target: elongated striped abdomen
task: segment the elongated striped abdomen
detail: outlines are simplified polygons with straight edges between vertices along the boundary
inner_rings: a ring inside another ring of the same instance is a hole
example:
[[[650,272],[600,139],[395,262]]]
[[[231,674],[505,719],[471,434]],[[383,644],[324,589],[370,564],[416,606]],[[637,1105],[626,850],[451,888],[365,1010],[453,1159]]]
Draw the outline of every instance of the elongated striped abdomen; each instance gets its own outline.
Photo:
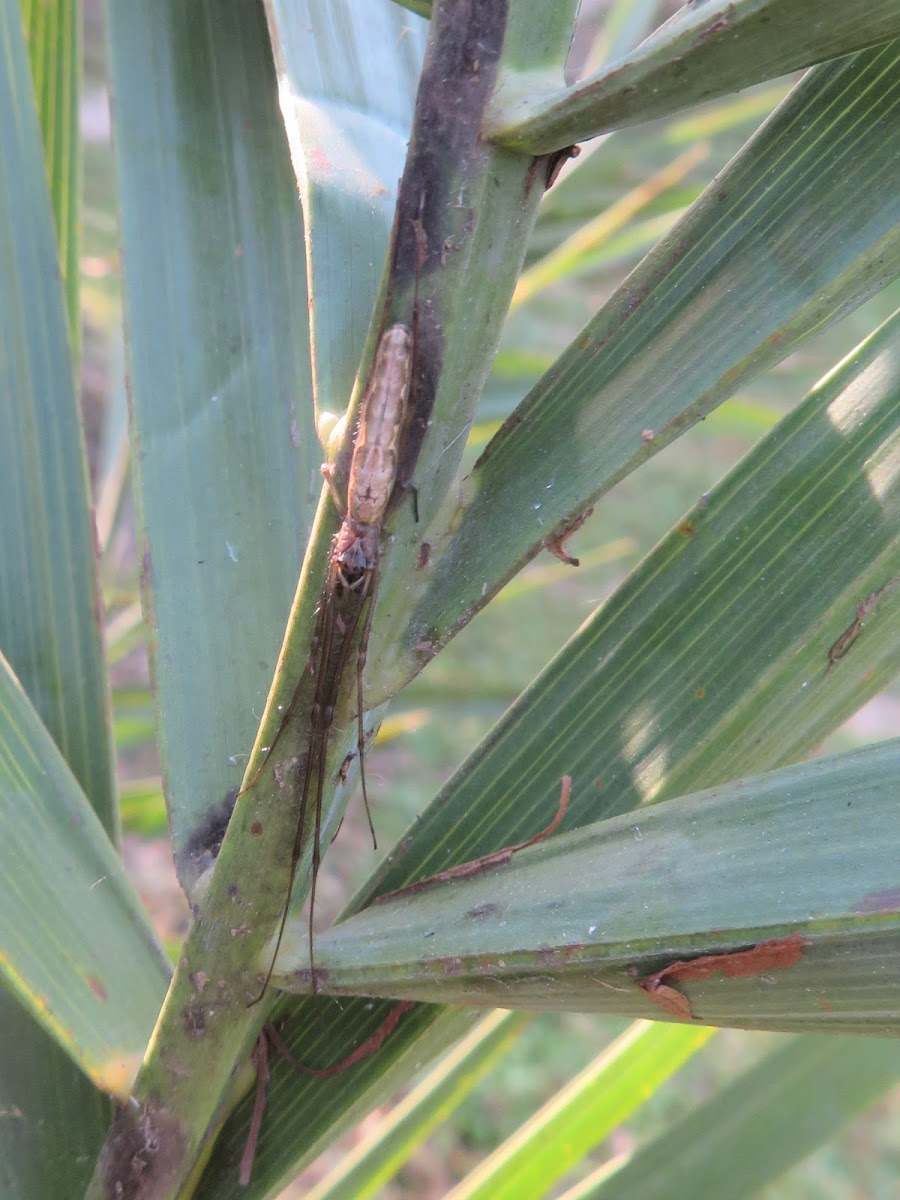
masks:
[[[406,326],[398,324],[386,330],[379,341],[374,364],[360,410],[359,426],[350,468],[347,515],[351,523],[369,526],[380,526],[396,481],[399,457],[399,442],[409,394],[412,357],[412,334]]]

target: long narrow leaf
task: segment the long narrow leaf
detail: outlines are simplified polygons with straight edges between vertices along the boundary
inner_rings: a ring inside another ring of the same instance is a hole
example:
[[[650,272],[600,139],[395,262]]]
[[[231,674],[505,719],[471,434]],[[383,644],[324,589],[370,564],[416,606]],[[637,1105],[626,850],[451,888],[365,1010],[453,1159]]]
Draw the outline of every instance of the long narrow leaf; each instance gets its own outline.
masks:
[[[268,0],[269,26],[279,68],[280,100],[304,210],[309,288],[316,301],[310,312],[314,370],[313,385],[319,408],[339,414],[347,407],[369,325],[389,234],[397,183],[402,172],[427,24],[396,6],[368,0],[306,0],[302,3]],[[348,267],[353,272],[353,287],[344,286]]]
[[[83,455],[67,317],[41,131],[18,0],[0,0],[0,514],[0,647],[108,833],[115,833],[116,821],[107,689],[102,655],[86,467]],[[4,1047],[0,1107],[11,1116],[0,1124],[0,1191],[16,1200],[41,1200],[62,1195],[85,1178],[109,1117],[109,1103],[5,990],[0,995],[0,1018]],[[61,165],[55,188],[62,237],[76,217],[65,168],[48,145],[46,153]],[[47,79],[69,107],[59,127],[62,147],[76,108],[69,77]],[[4,882],[2,910],[8,921],[21,864]],[[48,99],[45,128],[55,127]],[[78,280],[74,270],[67,277],[71,289]],[[69,290],[70,316],[78,309]],[[75,244],[68,242],[69,265]]]
[[[80,5],[74,0],[20,0],[30,59],[59,248],[59,258],[65,291],[71,344],[76,353],[80,342],[79,273],[79,229],[81,202],[81,156],[78,132],[82,46]]]
[[[565,1194],[565,1200],[693,1200],[698,1196],[716,1196],[718,1200],[747,1200],[839,1130],[841,1126],[890,1087],[900,1075],[900,1044],[876,1039],[806,1037],[793,1040],[764,1059],[666,1131],[664,1135],[641,1149],[616,1172],[608,1167]]]
[[[423,642],[434,652],[551,536],[579,516],[586,506],[750,380],[880,289],[900,271],[900,198],[890,164],[900,149],[900,42],[811,71],[666,238],[633,273],[525,399],[488,446],[463,486],[463,501],[425,534],[435,549],[430,579],[408,567],[411,586],[424,593],[408,629],[406,653],[395,686],[423,666]]]
[[[168,969],[142,907],[122,868],[121,860],[62,757],[5,661],[0,657],[0,822],[4,832],[0,847],[0,873],[5,881],[5,902],[0,913],[0,970],[7,986],[98,1086],[125,1100],[153,1028],[168,982]]]
[[[54,227],[31,79],[22,41],[21,17],[16,0],[4,0],[0,8],[0,49],[5,67],[0,73],[0,385],[4,401],[0,408],[0,581],[0,646],[107,829],[115,828],[107,690],[97,617],[98,604],[88,486]]]
[[[618,1015],[641,1015],[775,1031],[821,1031],[890,1034],[900,1030],[900,900],[894,882],[900,843],[900,797],[895,786],[900,764],[900,740],[845,755],[794,766],[604,821],[522,851],[509,863],[381,901],[334,927],[316,942],[320,991],[461,1004],[501,1004],[528,1010],[595,1011]],[[308,947],[289,932],[283,960],[302,986]]]
[[[136,494],[139,502],[144,601],[150,629],[163,772],[180,879],[188,890],[210,862],[243,772],[274,669],[318,490],[319,452],[312,424],[302,221],[276,100],[276,84],[263,14],[255,4],[164,1],[147,6],[112,5],[109,14],[114,123],[118,166]]]
[[[709,494],[697,503],[538,677],[402,841],[355,902],[527,838],[548,823],[563,774],[574,780],[565,829],[799,759],[896,673],[900,660],[900,637],[894,616],[900,595],[900,486],[895,466],[900,435],[900,312],[834,371]]]
[[[356,906],[376,894],[528,837],[548,823],[563,773],[575,778],[566,829],[659,799],[798,759],[895,672],[900,652],[891,618],[897,590],[885,592],[845,655],[832,664],[829,653],[853,624],[859,605],[900,571],[897,481],[891,472],[900,420],[900,376],[894,351],[899,318],[893,319],[815,391],[723,484],[688,515],[527,692],[359,894]],[[301,1151],[310,1156],[338,1113],[348,1117],[375,1077],[365,1064],[332,1079],[298,1081],[287,1071],[274,1071],[269,1102],[278,1115],[263,1127],[258,1160],[259,1179],[280,1180]],[[287,1033],[296,1053],[325,1065],[366,1040],[391,1010],[391,1005],[321,1003],[300,1008]],[[405,1054],[413,1056],[425,1015],[409,1014],[378,1055],[387,1072],[365,1102],[396,1085]],[[210,1176],[210,1194],[228,1196],[250,1115],[245,1105],[222,1135],[235,1149]],[[438,1045],[442,1021],[431,1028]]]
[[[804,0],[717,0],[699,5],[685,4],[671,19],[623,59],[608,65],[588,78],[548,95],[535,95],[532,80],[512,78],[498,96],[489,126],[492,136],[512,148],[533,153],[548,152],[621,126],[661,117],[775,77],[884,42],[900,33],[900,17],[892,0],[873,0],[860,11],[839,0],[818,0],[814,21]]]
[[[637,1022],[594,1062],[567,1085],[459,1185],[450,1192],[446,1200],[540,1200],[558,1180],[645,1102],[648,1096],[682,1066],[687,1059],[705,1045],[714,1031],[707,1028],[687,1029]]]

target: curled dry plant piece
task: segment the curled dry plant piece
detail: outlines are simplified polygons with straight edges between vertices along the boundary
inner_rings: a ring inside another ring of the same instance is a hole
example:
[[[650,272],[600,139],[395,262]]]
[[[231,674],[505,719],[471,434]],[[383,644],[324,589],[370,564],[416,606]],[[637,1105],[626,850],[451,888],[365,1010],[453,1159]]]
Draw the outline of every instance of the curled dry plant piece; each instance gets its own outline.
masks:
[[[676,961],[657,972],[639,980],[638,984],[658,1006],[682,1020],[694,1020],[695,1016],[686,995],[672,985],[673,983],[703,980],[717,973],[727,978],[749,977],[792,966],[802,959],[804,948],[810,944],[799,932],[785,937],[761,942],[746,950],[700,956],[693,959]]]
[[[590,505],[572,521],[546,539],[544,545],[547,550],[564,563],[576,567],[580,566],[580,559],[569,554],[565,544],[571,536],[579,530],[593,513],[593,505]]]
[[[545,189],[549,190],[556,182],[565,164],[579,156],[582,148],[576,144],[572,144],[548,156]]]
[[[868,617],[874,609],[881,597],[900,581],[900,576],[891,579],[880,588],[875,591],[858,604],[854,620],[829,649],[828,653],[829,665],[829,673],[847,653],[859,636]]]
[[[552,821],[543,829],[526,841],[512,845],[455,866],[444,871],[378,896],[372,901],[373,905],[392,900],[400,896],[412,894],[429,889],[433,886],[472,876],[510,861],[513,855],[536,844],[551,835],[558,827],[566,813],[571,792],[571,776],[562,776],[560,798],[557,811]]]

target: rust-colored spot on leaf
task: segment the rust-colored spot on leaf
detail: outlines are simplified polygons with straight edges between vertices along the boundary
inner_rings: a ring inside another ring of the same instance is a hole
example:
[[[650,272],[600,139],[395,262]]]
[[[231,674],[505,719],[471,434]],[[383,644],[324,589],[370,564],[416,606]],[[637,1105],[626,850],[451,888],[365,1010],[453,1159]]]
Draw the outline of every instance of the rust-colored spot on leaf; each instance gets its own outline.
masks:
[[[254,821],[250,827],[251,836],[258,837],[263,833],[263,824],[259,821]]]
[[[705,29],[701,30],[698,36],[698,44],[714,34],[727,30],[729,26],[729,15],[722,15],[714,21]],[[782,332],[771,336],[780,340],[784,336]]]
[[[894,887],[875,891],[865,894],[859,902],[853,906],[852,912],[863,914],[894,912],[900,910],[900,887]]]
[[[672,987],[671,983],[704,980],[717,973],[727,978],[750,977],[793,966],[802,958],[804,948],[810,944],[800,933],[794,933],[782,938],[761,942],[746,950],[699,956],[693,959],[677,961],[655,973],[640,979],[638,983],[651,999],[669,1012],[687,1019],[694,1018],[687,997]]]
[[[694,692],[694,696],[697,700],[705,698],[705,688],[699,686]]]
[[[105,1001],[108,997],[107,991],[102,981],[94,974],[88,974],[87,980],[92,993],[99,999]]]
[[[205,972],[199,970],[189,975],[189,980],[192,986],[198,993],[202,993],[208,981],[208,977]]]

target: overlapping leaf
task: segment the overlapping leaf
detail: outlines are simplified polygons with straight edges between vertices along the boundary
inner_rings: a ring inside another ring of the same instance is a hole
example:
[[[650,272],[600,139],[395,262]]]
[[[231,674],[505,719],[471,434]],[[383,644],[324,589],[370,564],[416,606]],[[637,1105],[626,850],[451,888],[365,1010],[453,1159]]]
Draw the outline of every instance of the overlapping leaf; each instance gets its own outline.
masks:
[[[70,140],[78,108],[77,53],[74,18],[60,32],[59,41],[43,37],[41,19],[52,11],[26,11],[42,108],[39,122],[23,27],[23,11],[16,0],[1,0],[0,11],[0,459],[0,650],[17,674],[29,698],[108,833],[116,829],[107,692],[100,637],[89,501],[74,380],[69,321],[78,313],[74,231],[78,209],[70,186],[78,171],[77,149]],[[6,1056],[0,1089],[0,1108],[10,1116],[0,1126],[0,1190],[17,1200],[59,1194],[83,1176],[100,1143],[109,1113],[108,1102],[7,991],[0,992],[0,1013]],[[4,883],[2,911],[8,928],[17,924],[21,860]],[[44,938],[31,949],[52,959],[53,941]],[[66,294],[60,282],[60,243],[66,266]],[[59,137],[45,150],[41,127]],[[48,189],[48,161],[53,182],[53,204]]]
[[[548,822],[563,773],[575,778],[567,828],[797,759],[896,671],[900,655],[896,616],[900,587],[882,590],[854,639],[846,636],[863,604],[900,573],[897,478],[893,472],[900,422],[896,317],[827,380],[678,526],[529,689],[416,825],[354,902],[528,837]],[[277,1118],[262,1131],[257,1176],[261,1192],[286,1172],[302,1137],[312,1153],[318,1137],[373,1085],[371,1062],[327,1081],[304,1080],[276,1072],[270,1090]],[[301,1009],[290,1028],[292,1045],[312,1062],[327,1064],[369,1037],[391,1006],[362,1003],[323,1010],[321,1003]],[[367,1101],[397,1083],[397,1060],[413,1053],[427,1010],[409,1015],[378,1056],[386,1071]],[[218,1160],[206,1186],[228,1196],[235,1152]],[[249,1113],[226,1129],[224,1145],[241,1146]],[[741,902],[727,880],[708,903],[726,906]]]
[[[5,661],[0,659],[0,818],[4,833],[0,848],[0,871],[6,882],[6,902],[0,914],[1,972],[7,987],[100,1088],[122,1099],[127,1097],[168,985],[168,970],[141,905],[125,875],[120,858],[69,769]]]
[[[878,0],[857,11],[838,0],[819,0],[813,22],[804,0],[718,0],[700,5],[687,4],[628,55],[568,87],[536,97],[534,79],[511,77],[498,95],[489,129],[501,142],[521,151],[540,153],[589,138],[618,127],[671,114],[698,102],[714,99],[768,79],[887,41],[900,32],[900,18],[891,0]]]
[[[185,887],[192,886],[222,831],[264,705],[317,497],[319,452],[312,422],[302,221],[277,105],[270,47],[261,11],[255,5],[172,3],[110,11],[111,68],[119,183],[136,488],[140,509],[145,610],[149,620],[163,772],[179,871]]]
[[[421,660],[421,643],[442,644],[549,537],[577,517],[583,508],[747,382],[871,295],[900,273],[900,204],[890,163],[900,144],[895,108],[900,94],[900,42],[811,71],[654,252],[645,259],[542,379],[499,431],[464,484],[462,512],[453,509],[426,534],[434,548],[434,570],[427,584],[410,575],[423,596],[407,633],[407,651],[395,682],[399,683]]]

